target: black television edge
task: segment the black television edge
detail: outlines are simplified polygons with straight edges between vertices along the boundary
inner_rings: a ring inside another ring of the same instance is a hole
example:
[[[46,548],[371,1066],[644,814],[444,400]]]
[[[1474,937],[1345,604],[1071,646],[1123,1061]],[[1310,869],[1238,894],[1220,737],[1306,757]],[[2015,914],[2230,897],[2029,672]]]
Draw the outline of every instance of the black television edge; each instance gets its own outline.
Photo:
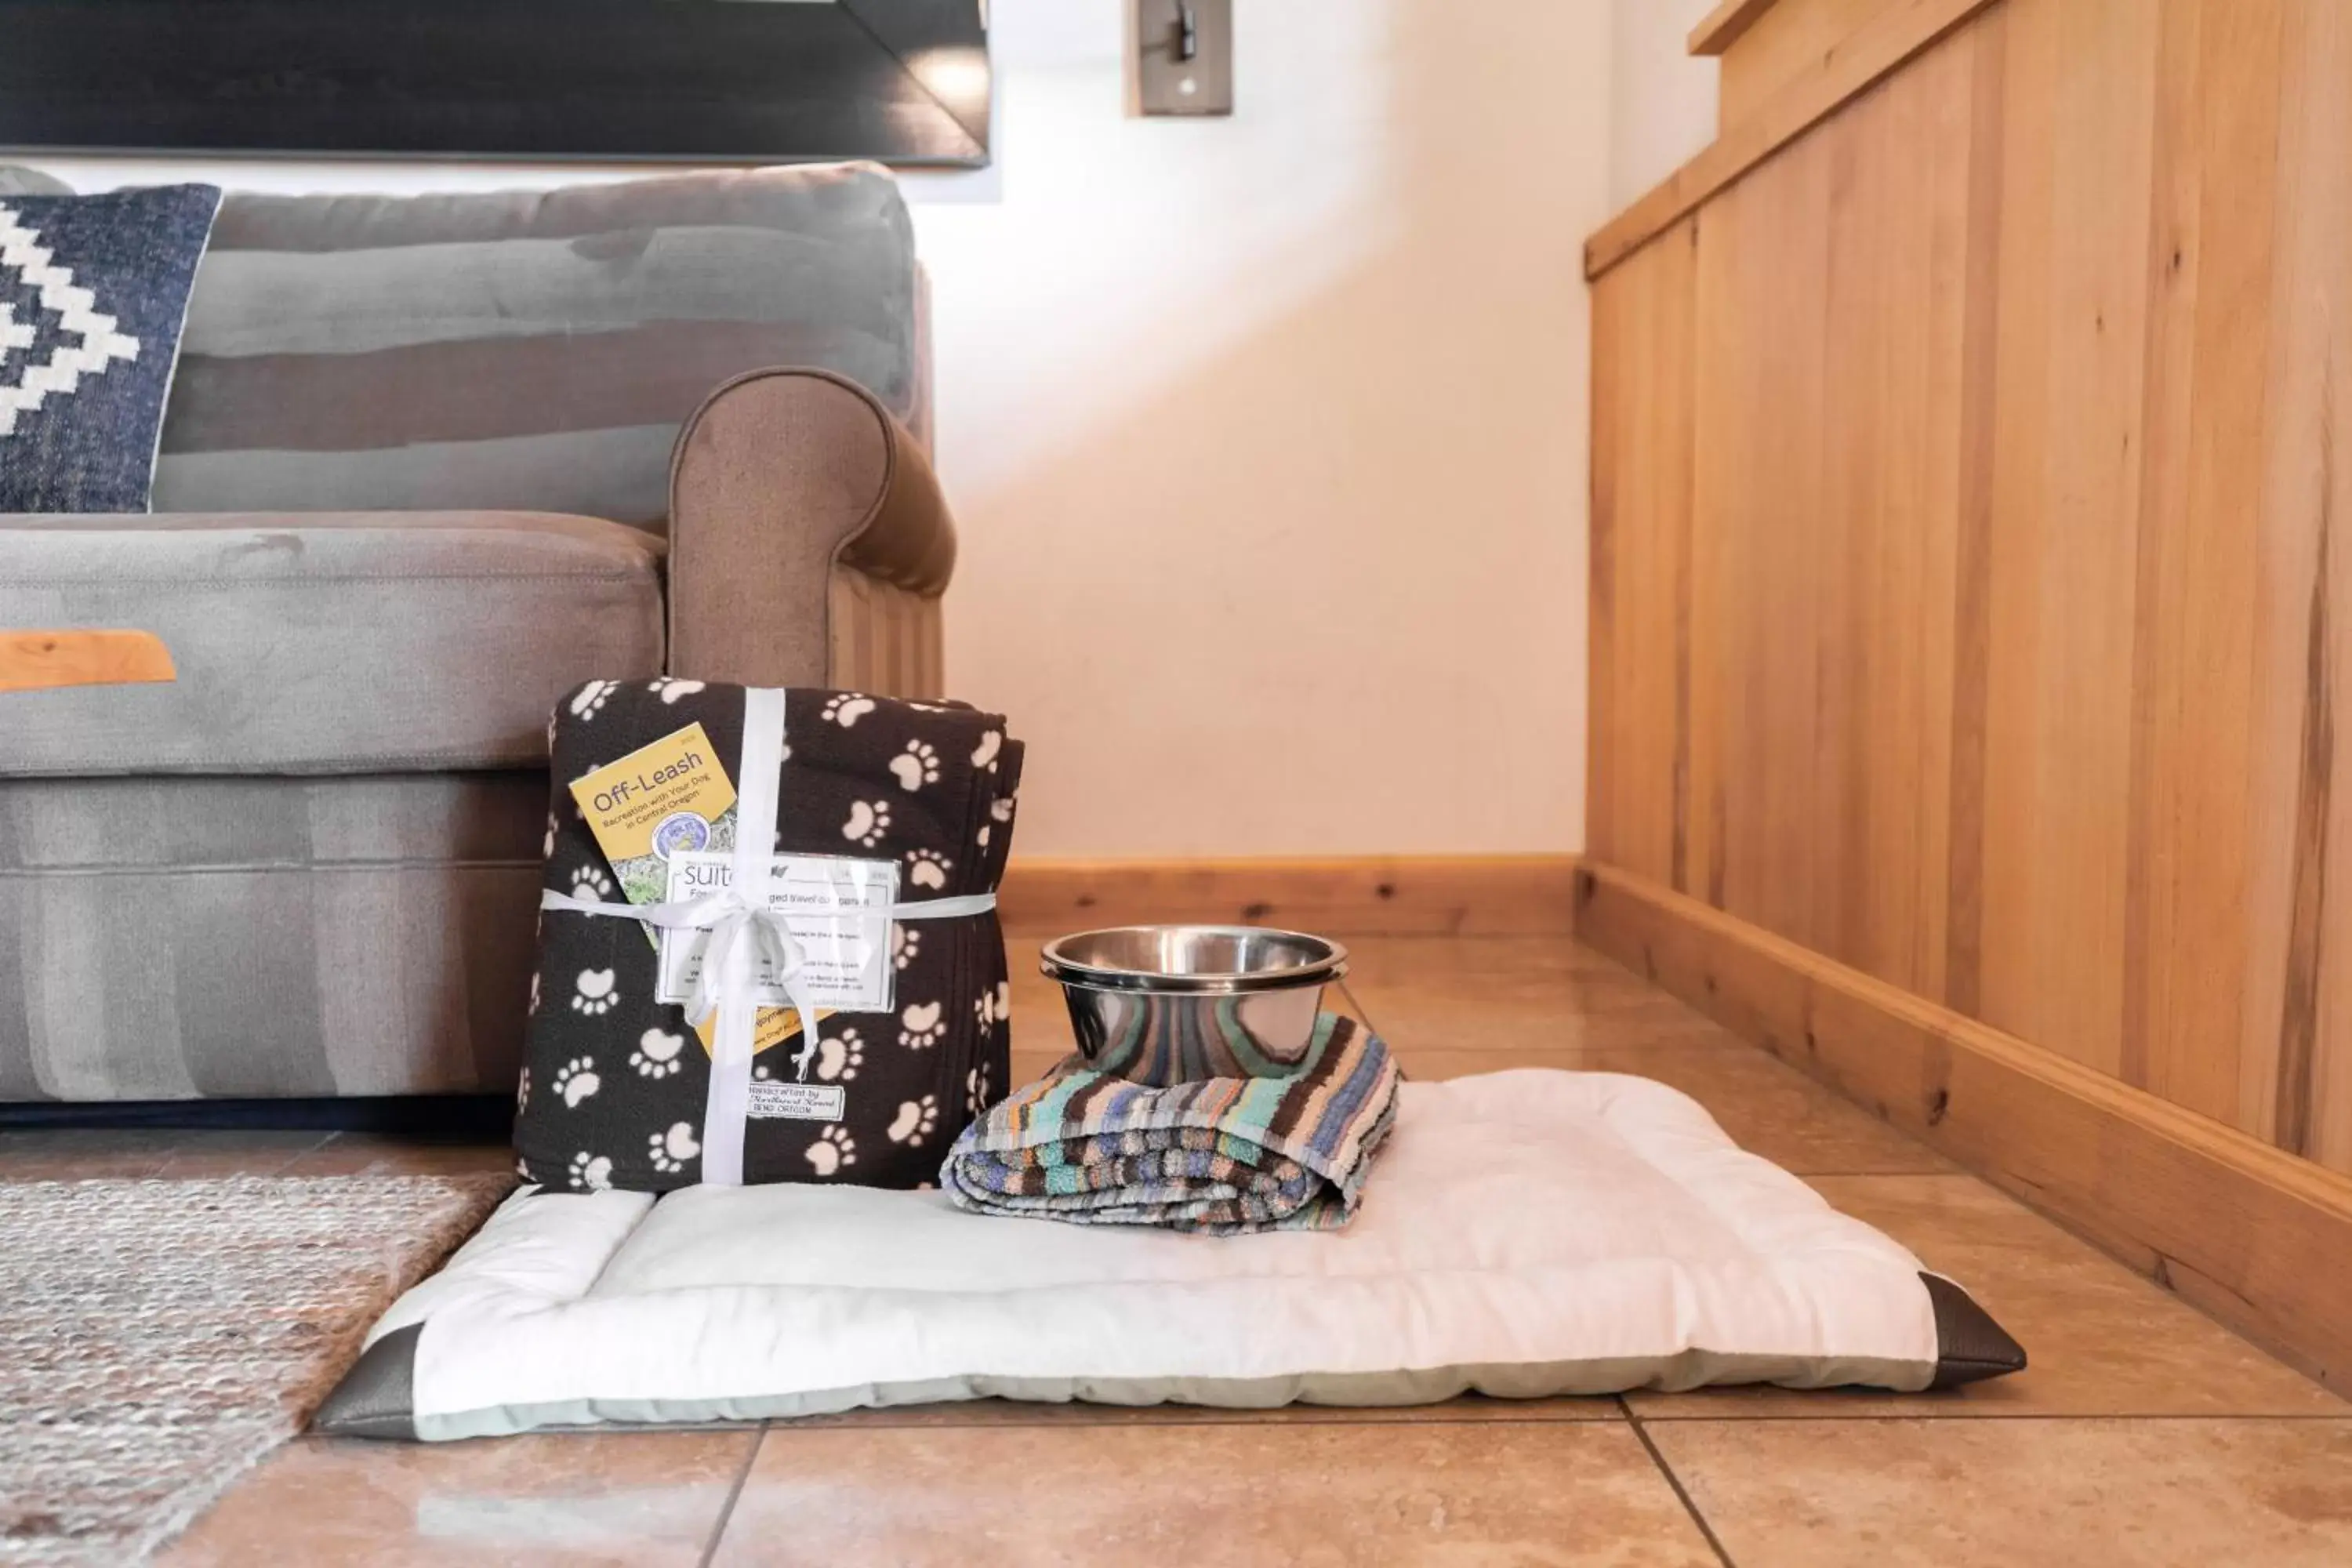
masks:
[[[984,0],[0,0],[0,148],[35,153],[176,153],[764,163],[864,158],[902,166],[977,167],[988,163],[991,86]]]

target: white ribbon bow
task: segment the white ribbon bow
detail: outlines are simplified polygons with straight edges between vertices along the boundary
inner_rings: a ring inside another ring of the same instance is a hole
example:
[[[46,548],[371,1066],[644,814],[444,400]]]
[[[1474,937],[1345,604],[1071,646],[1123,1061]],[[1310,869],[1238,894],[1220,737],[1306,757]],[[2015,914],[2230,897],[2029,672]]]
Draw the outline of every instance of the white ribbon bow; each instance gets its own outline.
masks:
[[[798,982],[804,961],[804,952],[781,914],[766,907],[755,908],[732,888],[702,902],[711,906],[698,968],[686,1005],[688,1017],[698,1025],[719,1009],[725,977],[739,962],[751,973],[760,973],[760,961],[766,961],[768,970],[799,1012],[805,1043],[795,1067],[803,1080],[815,1039],[815,1015],[803,999]]]
[[[806,1039],[795,1065],[803,1079],[814,1043],[814,1014],[805,1006],[797,983],[805,962],[805,952],[780,912],[755,905],[731,886],[719,892],[688,900],[645,905],[604,902],[543,890],[541,907],[544,910],[636,920],[660,928],[704,932],[699,963],[684,1005],[688,1020],[698,1026],[719,1010],[726,990],[725,976],[740,963],[745,974],[757,974],[761,959],[801,1016]]]

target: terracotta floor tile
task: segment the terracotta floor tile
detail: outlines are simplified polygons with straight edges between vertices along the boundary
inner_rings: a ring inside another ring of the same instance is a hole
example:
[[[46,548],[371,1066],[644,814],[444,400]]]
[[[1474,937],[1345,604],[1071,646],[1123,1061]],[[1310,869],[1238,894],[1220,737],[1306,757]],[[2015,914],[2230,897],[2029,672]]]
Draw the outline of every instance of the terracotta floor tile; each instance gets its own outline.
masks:
[[[1015,1088],[1034,1082],[1061,1059],[1063,1052],[1053,1050],[1025,1050],[1016,1046],[1010,1061],[1011,1083]]]
[[[1481,1424],[1571,1421],[1620,1421],[1623,1408],[1614,1397],[1569,1397],[1519,1401],[1467,1395],[1434,1406],[1349,1407],[1297,1405],[1262,1410],[1241,1410],[1176,1405],[1135,1407],[1085,1403],[1046,1404],[990,1399],[848,1412],[776,1424],[778,1431],[834,1427],[960,1427],[1146,1426],[1281,1426]]]
[[[2130,1564],[2137,1568],[2258,1564],[2264,1568],[2337,1568],[2352,1560],[2352,1421],[2184,1420],[2022,1420],[2017,1421],[1701,1422],[1653,1425],[1649,1433],[1738,1568],[2016,1568]]]
[[[1647,1008],[1624,1007],[1593,1014],[1553,1002],[1496,1002],[1470,1007],[1418,991],[1401,995],[1367,985],[1349,985],[1360,1007],[1390,1047],[1423,1055],[1471,1050],[1495,1057],[1518,1051],[1645,1051],[1685,1047],[1748,1047],[1746,1042],[1677,1002]]]
[[[1663,1002],[1650,1008],[1622,1007],[1594,1014],[1551,1003],[1516,1003],[1465,1006],[1423,993],[1399,994],[1350,984],[1363,1015],[1395,1049],[1420,1054],[1469,1052],[1494,1054],[1610,1049],[1656,1049],[1686,1047],[1751,1048],[1718,1026],[1676,1003]]]
[[[1596,1047],[1505,1052],[1421,1052],[1400,1047],[1398,1056],[1410,1075],[1440,1079],[1530,1066],[1626,1073],[1663,1081],[1698,1100],[1738,1144],[1799,1174],[1943,1173],[1955,1168],[1944,1157],[1878,1121],[1801,1074],[1749,1047],[1736,1045],[1719,1047],[1665,1050]]]
[[[1042,1037],[1053,1042],[1066,1043],[1070,1037],[1070,1027],[1060,987],[1034,972],[1034,961],[1024,968],[1016,953],[1012,982],[1013,1037],[1016,1050]]]
[[[1867,1413],[1962,1417],[2031,1415],[2352,1415],[2352,1405],[2277,1362],[2180,1300],[1971,1175],[1814,1179],[1812,1184],[1838,1208],[1890,1234],[1933,1268],[1959,1283],[2026,1348],[2030,1366],[2020,1373],[1948,1393],[1906,1395],[1853,1391],[1823,1393],[1744,1389],[1628,1396],[1637,1412],[1653,1421],[1701,1416],[1841,1417]]]
[[[1670,1000],[1664,992],[1598,952],[1564,939],[1381,939],[1348,941],[1350,978],[1360,985],[1385,990],[1429,992],[1442,995],[1474,997],[1486,1002],[1557,1001],[1592,1010]]]
[[[1612,963],[1569,942],[1546,939],[1372,939],[1351,946],[1351,973],[1329,1005],[1370,1018],[1394,1044],[1403,1034],[1425,1047],[1496,1048],[1544,1034],[1622,1045],[1643,1043],[1727,1043],[1730,1038],[1716,1024]],[[1067,1038],[1066,1016],[1059,988],[1036,971],[1037,942],[1009,941],[1016,1040],[1035,1030]]]
[[[759,1434],[754,1428],[723,1431],[537,1436],[432,1446],[303,1439],[279,1450],[195,1524],[161,1560],[185,1567],[275,1563],[328,1563],[356,1568],[419,1564],[696,1564],[706,1550]]]
[[[1349,987],[1366,1016],[1393,1047],[1418,1050],[1507,1050],[1725,1045],[1740,1043],[1713,1021],[1622,969],[1581,949],[1564,948],[1574,959],[1547,959],[1542,948],[1528,953],[1521,943],[1390,942],[1374,950],[1349,973]]]
[[[1622,1424],[1564,1423],[1503,1426],[1286,1426],[836,1429],[773,1429],[768,1432],[714,1560],[720,1564],[941,1563],[965,1568],[1184,1562],[1248,1564],[1412,1563],[1707,1565],[1717,1560],[1632,1430]]]
[[[1742,1144],[1813,1179],[1833,1204],[1888,1231],[1971,1289],[2028,1346],[2027,1373],[1947,1396],[1735,1390],[1633,1401],[1740,1564],[2352,1561],[2352,1425],[2344,1404],[1973,1178],[1947,1163],[1601,957],[1565,941],[1378,939],[1352,943],[1354,972],[1332,1005],[1370,1016],[1415,1076],[1433,1079],[1533,1063],[1655,1077],[1696,1096]],[[195,1528],[168,1560],[184,1563],[692,1563],[709,1542],[745,1463],[759,1456],[721,1543],[725,1563],[1034,1563],[1162,1560],[1717,1563],[1613,1401],[1467,1402],[1421,1410],[1242,1412],[976,1404],[863,1413],[752,1432],[568,1435],[432,1447],[301,1442],[272,1457]],[[0,1180],[89,1174],[503,1170],[505,1150],[343,1134],[0,1133]],[[1059,990],[1035,973],[1036,938],[1012,942],[1016,1078],[1041,1072],[1071,1046]]]
[[[1597,978],[1580,974],[1536,972],[1496,973],[1396,972],[1370,967],[1352,968],[1347,979],[1361,997],[1454,1014],[1475,1014],[1492,1011],[1511,1015],[1526,1013],[1604,1016],[1625,1013],[1667,1016],[1702,1016],[1678,1000],[1622,974]]]
[[[1633,978],[1633,971],[1569,936],[1343,936],[1349,963],[1359,975],[1385,978],[1419,973],[1488,973],[1492,975],[1591,975],[1594,978]]]
[[[29,1181],[138,1177],[154,1174],[184,1133],[170,1129],[61,1129],[0,1131],[0,1181]]]

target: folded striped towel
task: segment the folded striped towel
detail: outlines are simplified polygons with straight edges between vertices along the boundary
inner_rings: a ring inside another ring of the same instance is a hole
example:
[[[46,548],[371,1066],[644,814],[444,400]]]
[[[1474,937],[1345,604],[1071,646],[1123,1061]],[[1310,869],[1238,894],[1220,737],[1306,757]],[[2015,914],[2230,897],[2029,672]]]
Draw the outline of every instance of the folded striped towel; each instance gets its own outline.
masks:
[[[959,1206],[982,1213],[1096,1224],[1141,1225],[1219,1235],[1273,1228],[1334,1229],[1352,1218],[1371,1162],[1392,1124],[1400,1071],[1381,1038],[1351,1019],[1326,1014],[1301,1069],[1283,1077],[1212,1079],[1157,1089],[1097,1071],[1075,1055],[993,1108],[961,1135],[941,1171],[941,1185]]]

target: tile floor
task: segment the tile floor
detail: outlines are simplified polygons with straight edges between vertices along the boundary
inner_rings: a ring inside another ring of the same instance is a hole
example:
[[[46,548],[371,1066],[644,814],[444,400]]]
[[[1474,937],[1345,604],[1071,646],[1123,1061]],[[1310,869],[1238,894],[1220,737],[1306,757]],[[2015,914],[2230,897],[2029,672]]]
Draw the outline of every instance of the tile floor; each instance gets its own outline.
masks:
[[[544,1436],[413,1448],[302,1438],[276,1454],[199,1521],[167,1556],[174,1563],[1137,1563],[1722,1564],[1726,1565],[2352,1563],[2352,1409],[2137,1276],[1607,962],[1564,941],[1361,941],[1347,1003],[1387,1034],[1412,1073],[1435,1078],[1528,1063],[1645,1074],[1691,1092],[1737,1137],[1967,1283],[2032,1354],[2025,1374],[1951,1394],[1797,1394],[1759,1390],[1371,1412],[1297,1409],[1265,1415],[985,1405],[866,1413],[771,1428]],[[0,1179],[126,1173],[397,1171],[502,1166],[499,1150],[419,1147],[350,1135],[0,1133]],[[1067,1042],[1053,992],[1024,973],[1016,986],[1017,1072],[1041,1069]]]

